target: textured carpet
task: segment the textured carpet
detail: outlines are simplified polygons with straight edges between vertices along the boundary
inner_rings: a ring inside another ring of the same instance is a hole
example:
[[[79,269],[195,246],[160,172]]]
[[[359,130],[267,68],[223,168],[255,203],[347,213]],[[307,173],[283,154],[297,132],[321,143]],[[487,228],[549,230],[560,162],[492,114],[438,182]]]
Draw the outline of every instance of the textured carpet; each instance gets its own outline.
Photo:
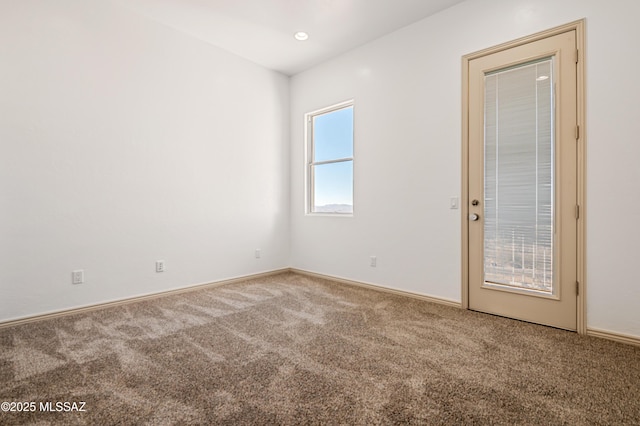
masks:
[[[0,412],[0,424],[234,424],[590,424],[640,424],[640,348],[548,328],[289,273],[7,328],[0,329],[0,401],[34,403],[35,412]]]

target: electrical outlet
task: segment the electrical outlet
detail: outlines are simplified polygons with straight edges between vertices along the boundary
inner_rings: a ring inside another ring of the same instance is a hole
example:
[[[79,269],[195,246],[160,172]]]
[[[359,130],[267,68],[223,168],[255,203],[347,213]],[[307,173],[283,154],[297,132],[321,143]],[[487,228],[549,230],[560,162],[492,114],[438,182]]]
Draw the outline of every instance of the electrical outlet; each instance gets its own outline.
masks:
[[[261,249],[256,249],[255,252],[255,258],[258,259],[261,257]]]
[[[159,273],[165,272],[165,261],[163,260],[159,260],[157,261],[156,262],[156,272]]]
[[[376,267],[377,265],[377,257],[375,256],[371,256],[370,259],[370,266],[372,267]]]
[[[84,283],[84,270],[76,270],[72,271],[72,284],[80,284]]]

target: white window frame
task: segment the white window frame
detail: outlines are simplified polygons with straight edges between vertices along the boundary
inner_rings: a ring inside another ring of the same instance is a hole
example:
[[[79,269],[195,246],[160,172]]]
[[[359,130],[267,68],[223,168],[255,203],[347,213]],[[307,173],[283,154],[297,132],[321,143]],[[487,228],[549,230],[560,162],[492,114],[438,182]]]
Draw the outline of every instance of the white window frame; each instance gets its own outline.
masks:
[[[305,188],[305,202],[306,206],[305,211],[307,215],[320,216],[331,216],[352,217],[355,209],[355,190],[354,186],[355,174],[355,167],[352,179],[352,186],[354,194],[352,194],[352,212],[315,212],[314,209],[314,187],[314,167],[319,165],[332,164],[350,161],[355,165],[355,127],[352,139],[352,157],[339,158],[317,162],[314,161],[314,140],[313,117],[333,112],[342,109],[350,107],[354,107],[354,100],[351,99],[314,111],[305,114],[305,177],[306,181]]]

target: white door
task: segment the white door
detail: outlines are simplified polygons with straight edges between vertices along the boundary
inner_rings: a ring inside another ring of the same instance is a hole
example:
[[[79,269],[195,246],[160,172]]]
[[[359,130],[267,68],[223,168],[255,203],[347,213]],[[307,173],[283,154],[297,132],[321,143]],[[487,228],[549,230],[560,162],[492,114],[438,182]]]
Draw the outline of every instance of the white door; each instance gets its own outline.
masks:
[[[469,129],[468,158],[468,240],[469,308],[475,310],[571,330],[577,329],[577,99],[576,32],[574,30],[469,60],[468,72]]]

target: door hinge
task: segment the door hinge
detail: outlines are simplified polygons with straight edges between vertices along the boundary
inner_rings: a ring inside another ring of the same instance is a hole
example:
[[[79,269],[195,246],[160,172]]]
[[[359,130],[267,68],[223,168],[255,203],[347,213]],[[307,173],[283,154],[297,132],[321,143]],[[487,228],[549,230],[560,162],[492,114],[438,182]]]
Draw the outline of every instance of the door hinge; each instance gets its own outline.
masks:
[[[580,136],[580,126],[578,125],[576,125],[575,130],[575,139],[578,140],[579,140]]]
[[[579,281],[576,281],[576,295],[579,295],[580,293],[580,285]]]
[[[579,51],[580,50],[576,49],[575,54],[575,63],[577,64],[579,61]]]
[[[579,219],[580,215],[580,207],[581,206],[577,205],[575,207],[575,215],[576,219]]]

